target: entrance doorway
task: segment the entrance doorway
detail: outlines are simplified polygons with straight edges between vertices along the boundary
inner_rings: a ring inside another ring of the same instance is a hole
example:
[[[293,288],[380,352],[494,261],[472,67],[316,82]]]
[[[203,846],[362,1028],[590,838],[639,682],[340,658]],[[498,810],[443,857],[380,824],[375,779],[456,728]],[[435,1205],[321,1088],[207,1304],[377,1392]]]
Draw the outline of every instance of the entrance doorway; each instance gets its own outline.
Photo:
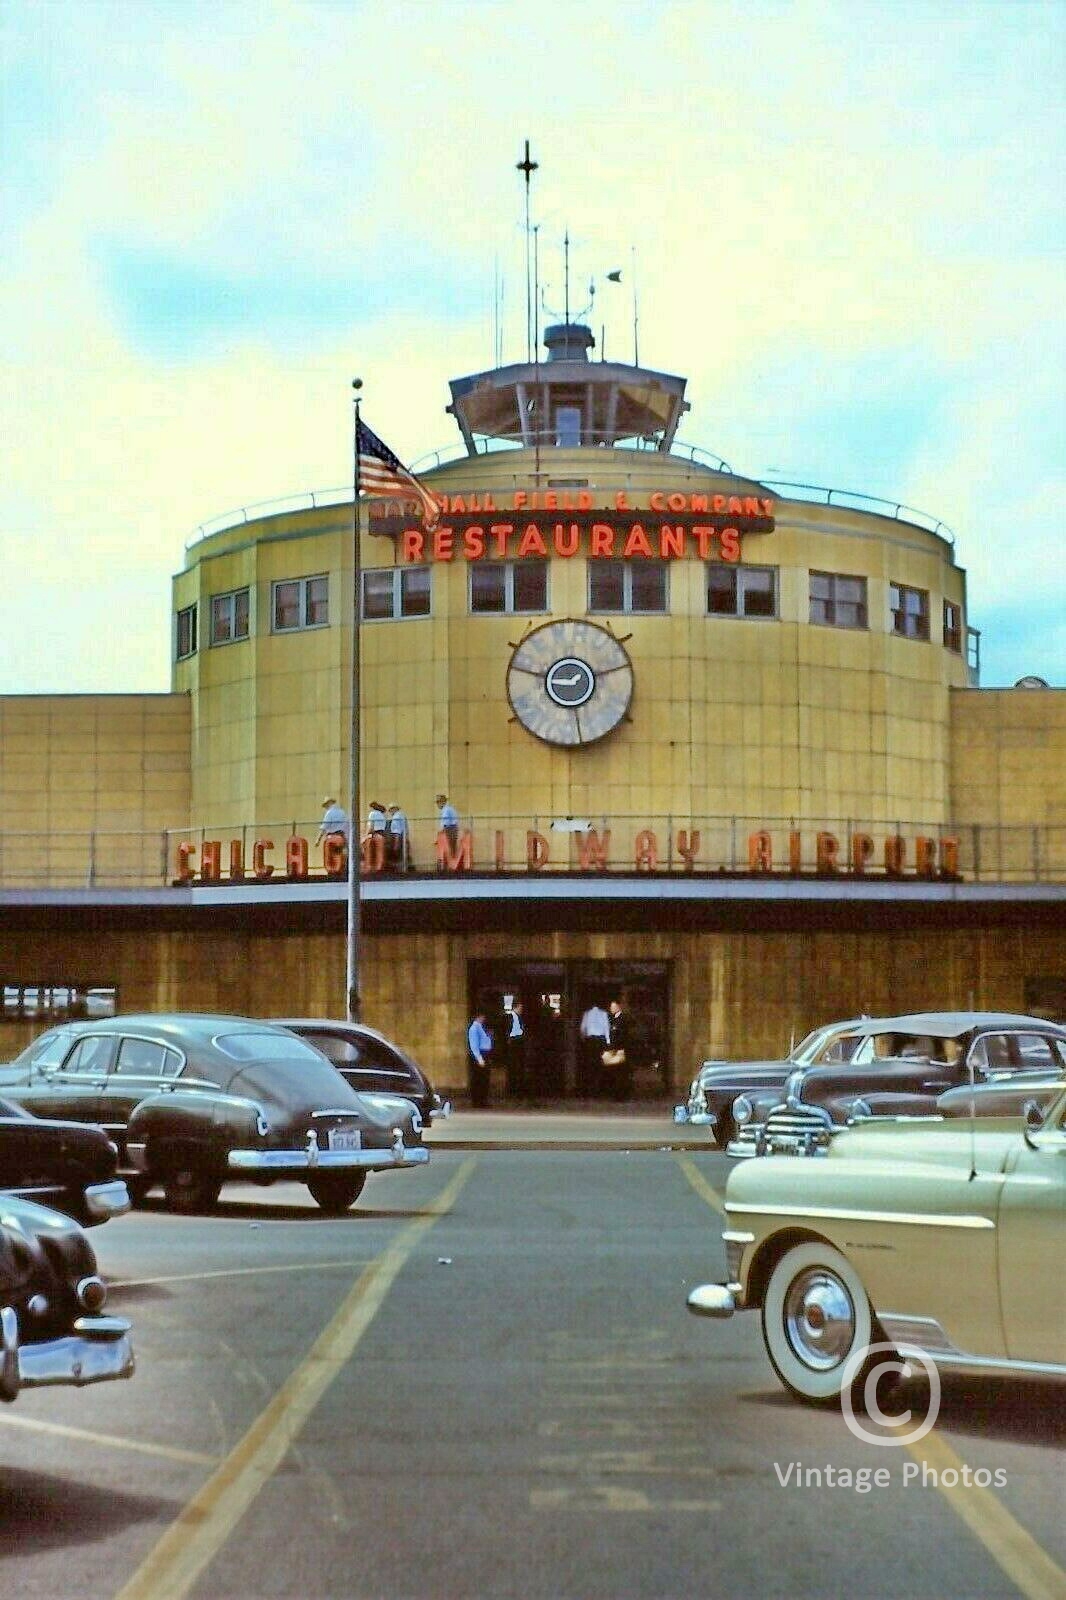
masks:
[[[468,1014],[485,1010],[496,1045],[492,1090],[494,1102],[614,1099],[616,1086],[600,1060],[601,1048],[582,1039],[581,1020],[593,1006],[606,1011],[612,999],[621,999],[630,1017],[627,1066],[632,1076],[627,1098],[663,1100],[670,1093],[670,962],[572,960],[556,962],[514,959],[475,960],[468,963]],[[511,1011],[521,1001],[525,1037],[520,1070],[506,1071],[507,1041],[511,1031]]]

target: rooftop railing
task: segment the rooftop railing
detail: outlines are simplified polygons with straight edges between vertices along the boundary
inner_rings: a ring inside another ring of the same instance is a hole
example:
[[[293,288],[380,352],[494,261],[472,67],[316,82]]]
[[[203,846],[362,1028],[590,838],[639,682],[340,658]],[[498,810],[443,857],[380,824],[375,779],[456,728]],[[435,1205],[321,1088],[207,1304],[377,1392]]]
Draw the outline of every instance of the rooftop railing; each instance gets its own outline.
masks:
[[[479,815],[462,821],[459,836],[470,835],[469,869],[481,873],[562,873],[743,875],[859,877],[905,881],[920,876],[981,883],[1066,884],[1066,825],[1006,826],[830,818],[765,818],[743,815],[585,816]],[[218,842],[221,883],[229,881],[231,860],[238,860],[246,882],[256,879],[256,844],[266,842],[260,860],[275,881],[285,881],[288,840],[306,840],[308,873],[318,880],[326,876],[318,819],[274,819],[148,831],[0,832],[0,890],[157,888],[201,872],[205,843]],[[399,862],[367,860],[372,871],[437,872],[439,828],[435,816],[411,817]]]
[[[724,459],[698,445],[675,440],[666,460],[741,477],[779,491],[787,491],[784,498],[854,510],[867,511],[916,526],[941,537],[954,547],[956,535],[942,519],[899,501],[848,490],[780,478],[756,478],[735,471]],[[237,508],[201,523],[186,540],[185,549],[191,549],[203,539],[253,521],[282,514],[352,504],[352,487],[348,485],[298,493]],[[421,455],[411,466],[416,473],[427,473],[455,462],[472,459],[461,441]],[[622,474],[613,473],[609,485],[598,485],[594,478],[583,479],[580,486],[594,491],[661,489],[661,482],[649,482],[636,470]],[[539,442],[531,435],[528,440],[475,436],[479,455],[529,448]],[[533,478],[539,478],[547,488],[561,470],[550,462],[544,462],[539,473],[526,470],[513,474],[513,488],[523,487]],[[653,440],[627,440],[626,449],[659,454]],[[559,447],[555,432],[539,441],[547,448]]]

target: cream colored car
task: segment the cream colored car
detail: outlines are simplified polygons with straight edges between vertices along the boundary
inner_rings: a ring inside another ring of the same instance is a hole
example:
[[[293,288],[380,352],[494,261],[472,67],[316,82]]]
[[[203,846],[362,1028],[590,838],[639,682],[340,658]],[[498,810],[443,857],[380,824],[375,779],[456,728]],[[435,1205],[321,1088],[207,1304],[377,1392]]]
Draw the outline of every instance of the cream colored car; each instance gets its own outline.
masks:
[[[801,1399],[818,1404],[839,1404],[844,1379],[861,1394],[865,1348],[887,1341],[901,1353],[922,1352],[940,1367],[1066,1379],[1066,1091],[1050,1106],[1042,1122],[1035,1107],[1026,1118],[873,1123],[842,1131],[821,1161],[752,1161],[733,1170],[725,1192],[727,1284],[703,1284],[688,1296],[689,1310],[720,1319],[740,1309],[760,1309],[767,1353],[783,1384]]]

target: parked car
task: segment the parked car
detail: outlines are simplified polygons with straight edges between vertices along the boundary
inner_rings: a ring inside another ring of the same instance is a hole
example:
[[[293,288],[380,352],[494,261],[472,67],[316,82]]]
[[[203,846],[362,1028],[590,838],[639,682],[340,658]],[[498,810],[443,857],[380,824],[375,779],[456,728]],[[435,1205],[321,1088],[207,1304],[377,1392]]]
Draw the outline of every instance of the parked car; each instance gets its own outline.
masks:
[[[825,1161],[753,1161],[731,1172],[725,1196],[727,1283],[700,1285],[687,1298],[691,1312],[722,1319],[738,1310],[759,1309],[768,1358],[785,1387],[806,1402],[838,1404],[846,1383],[861,1402],[869,1345],[888,1342],[904,1357],[916,1353],[945,1368],[1066,1378],[1066,1276],[1058,1268],[1066,1203],[1066,1092],[1061,1092],[1041,1126],[935,1120],[869,1122],[846,1130],[830,1144]]]
[[[131,1376],[135,1367],[128,1321],[101,1314],[106,1301],[106,1288],[98,1273],[95,1255],[86,1235],[74,1220],[33,1202],[8,1195],[0,1206],[0,1400],[12,1402],[24,1388],[57,1385],[84,1385]]]
[[[991,1083],[1008,1076],[1059,1074],[1066,1065],[1066,1028],[1033,1017],[993,1012],[919,1013],[879,1020],[878,1029],[848,1064],[797,1069],[789,1077],[779,1098],[771,1090],[735,1099],[730,1112],[738,1132],[726,1149],[734,1158],[776,1153],[821,1153],[836,1130],[857,1119],[881,1116],[927,1116],[937,1114],[939,1097],[948,1090],[966,1087],[971,1081]]]
[[[0,1092],[40,1115],[101,1124],[118,1147],[120,1168],[128,1174],[134,1199],[161,1183],[169,1206],[185,1213],[211,1208],[225,1179],[244,1178],[266,1185],[280,1178],[304,1181],[319,1206],[332,1215],[348,1210],[361,1192],[368,1172],[398,1170],[428,1162],[418,1109],[405,1100],[380,1105],[353,1090],[315,1049],[286,1030],[267,1023],[236,1017],[171,1014],[122,1017],[63,1025],[40,1036],[11,1065],[0,1069]]]
[[[435,1118],[449,1116],[452,1108],[433,1088],[423,1070],[410,1055],[375,1029],[363,1024],[316,1018],[271,1018],[272,1025],[289,1029],[324,1054],[352,1087],[360,1092],[405,1097],[418,1107],[425,1127]]]
[[[0,1194],[22,1196],[68,1214],[85,1226],[92,1226],[130,1210],[130,1198],[125,1183],[116,1176],[117,1148],[101,1129],[72,1122],[48,1121],[35,1117],[17,1103],[0,1098]]]
[[[868,1040],[880,1024],[878,1019],[865,1017],[823,1025],[811,1032],[781,1060],[728,1062],[705,1060],[691,1084],[687,1104],[675,1107],[674,1120],[712,1128],[718,1148],[724,1148],[736,1131],[731,1112],[732,1103],[740,1095],[769,1093],[776,1104],[790,1074],[797,1069],[822,1064],[845,1063],[869,1051]]]

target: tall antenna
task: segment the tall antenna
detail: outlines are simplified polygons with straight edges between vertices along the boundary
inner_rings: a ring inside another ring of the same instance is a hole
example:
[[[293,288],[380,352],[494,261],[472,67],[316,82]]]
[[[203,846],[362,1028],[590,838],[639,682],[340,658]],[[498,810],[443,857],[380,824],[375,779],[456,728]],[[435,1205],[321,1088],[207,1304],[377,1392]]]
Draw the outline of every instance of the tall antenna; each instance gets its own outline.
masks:
[[[530,219],[531,179],[532,173],[538,169],[539,163],[531,159],[530,142],[525,139],[524,157],[516,166],[516,170],[523,172],[525,179],[525,228],[527,299],[527,363],[532,357],[531,345],[533,326],[531,267],[530,252]]]
[[[568,227],[564,234],[564,286],[565,322],[568,326],[570,322],[569,299],[569,238]]]
[[[533,359],[535,365],[539,364],[539,317],[540,313],[539,290],[539,225],[534,225],[533,232],[534,299],[533,308]]]

